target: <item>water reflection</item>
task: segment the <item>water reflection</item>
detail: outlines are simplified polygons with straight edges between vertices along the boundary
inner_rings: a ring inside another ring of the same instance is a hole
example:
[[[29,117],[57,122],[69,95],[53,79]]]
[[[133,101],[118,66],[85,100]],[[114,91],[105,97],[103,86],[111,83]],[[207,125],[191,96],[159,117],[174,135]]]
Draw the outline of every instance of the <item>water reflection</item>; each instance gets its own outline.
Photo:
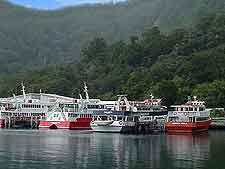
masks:
[[[156,169],[179,169],[183,168],[187,169],[192,168],[197,168],[204,169],[213,164],[216,159],[212,157],[211,153],[219,153],[222,159],[225,155],[225,151],[217,149],[219,146],[225,148],[224,137],[215,137],[215,134],[209,135],[194,136],[190,135],[158,135],[144,136],[109,134],[87,133],[81,133],[73,131],[61,131],[57,130],[53,131],[18,131],[0,131],[0,163],[2,168],[20,169],[24,168],[41,169],[45,168],[64,169],[72,168],[87,169],[91,169],[95,168],[102,169],[109,169],[113,168],[124,169],[141,169],[145,168]],[[225,166],[223,159],[219,161]],[[213,140],[213,146],[211,143]]]
[[[208,133],[206,133],[202,135],[167,135],[166,138],[166,143],[169,154],[169,156],[171,156],[173,160],[173,164],[175,168],[186,168],[184,169],[193,168],[201,168],[203,167],[205,162],[209,159],[210,146],[210,142],[209,138]]]

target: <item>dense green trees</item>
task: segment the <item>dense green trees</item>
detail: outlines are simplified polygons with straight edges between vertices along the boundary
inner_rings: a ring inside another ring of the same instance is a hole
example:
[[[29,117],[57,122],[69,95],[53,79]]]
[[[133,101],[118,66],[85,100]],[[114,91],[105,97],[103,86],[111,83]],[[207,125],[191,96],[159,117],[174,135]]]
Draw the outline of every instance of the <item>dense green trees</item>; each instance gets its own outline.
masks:
[[[102,37],[108,42],[113,43],[120,40],[128,41],[130,36],[134,35],[134,37],[145,31],[143,41],[139,42],[139,46],[135,46],[135,37],[131,42],[130,47],[127,52],[129,53],[129,64],[133,65],[138,64],[134,62],[144,63],[148,65],[157,60],[158,55],[167,53],[171,46],[181,35],[177,31],[177,37],[173,36],[168,40],[173,43],[167,43],[168,39],[157,29],[147,29],[150,27],[157,26],[164,32],[168,32],[176,28],[187,27],[191,27],[195,24],[199,17],[224,8],[224,0],[133,0],[129,0],[128,3],[88,6],[74,7],[53,11],[41,11],[29,9],[9,4],[4,0],[0,0],[0,74],[13,74],[18,71],[21,72],[33,69],[34,67],[39,68],[40,66],[52,64],[71,63],[79,59],[81,49],[86,46],[89,41],[97,37]],[[179,43],[178,51],[182,51],[183,53],[192,52],[189,48],[196,43],[204,44],[205,39],[196,40],[196,42],[188,43],[183,44]],[[206,23],[199,24],[203,35],[207,24],[210,20],[211,26],[209,29],[214,29],[219,27],[212,22],[210,17]],[[223,37],[224,30],[222,26],[219,34],[217,34],[217,41],[211,42],[210,46],[220,43]],[[214,34],[205,38],[215,38]],[[144,55],[140,60],[139,55]],[[156,42],[151,44],[152,39]]]
[[[82,90],[82,82],[87,82],[90,90],[91,97],[99,97],[102,99],[115,99],[117,94],[128,94],[129,99],[143,99],[149,97],[152,92],[157,97],[161,97],[165,105],[169,105],[182,102],[187,99],[187,95],[196,95],[205,100],[209,107],[225,107],[225,62],[225,13],[219,13],[217,14],[204,17],[195,28],[189,30],[181,29],[175,30],[169,34],[162,33],[159,28],[155,26],[146,30],[139,36],[133,36],[127,41],[110,42],[101,37],[95,38],[82,50],[79,63],[75,63],[60,65],[52,65],[26,73],[18,74],[12,77],[2,77],[0,80],[0,92],[1,96],[7,96],[20,93],[19,85],[21,81],[24,81],[29,92],[38,92],[40,88],[45,92],[71,96],[77,96]]]

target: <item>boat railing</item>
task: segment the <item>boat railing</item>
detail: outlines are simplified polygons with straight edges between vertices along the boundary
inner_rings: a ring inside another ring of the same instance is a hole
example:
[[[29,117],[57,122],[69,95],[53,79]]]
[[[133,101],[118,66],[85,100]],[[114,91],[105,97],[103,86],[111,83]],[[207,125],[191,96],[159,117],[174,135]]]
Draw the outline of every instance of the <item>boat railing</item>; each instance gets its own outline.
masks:
[[[129,126],[130,127],[135,126],[136,123],[132,121],[125,121],[124,124],[125,126]]]
[[[182,115],[187,116],[197,116],[201,117],[210,116],[210,112],[208,111],[196,111],[198,112],[192,111],[194,112],[190,111],[168,111],[168,116],[184,116]]]

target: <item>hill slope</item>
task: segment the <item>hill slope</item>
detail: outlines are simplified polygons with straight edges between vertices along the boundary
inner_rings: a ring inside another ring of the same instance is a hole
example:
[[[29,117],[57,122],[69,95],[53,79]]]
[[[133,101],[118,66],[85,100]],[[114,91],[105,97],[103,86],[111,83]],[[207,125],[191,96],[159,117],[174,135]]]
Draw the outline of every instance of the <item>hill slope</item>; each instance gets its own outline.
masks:
[[[7,73],[13,73],[49,64],[70,63],[80,58],[80,49],[88,44],[88,42],[95,37],[102,37],[109,41],[113,42],[119,40],[127,40],[129,36],[138,34],[148,27],[155,25],[159,26],[162,31],[169,31],[177,27],[190,26],[197,20],[199,16],[218,10],[224,7],[224,0],[148,0],[131,0],[127,3],[91,6],[73,7],[55,11],[41,11],[28,9],[10,4],[3,0],[0,0],[0,74]]]
[[[24,81],[28,92],[36,92],[40,89],[45,92],[77,97],[85,80],[88,84],[91,97],[99,97],[103,99],[111,99],[118,94],[128,94],[129,98],[134,99],[142,99],[145,97],[149,97],[150,93],[162,98],[165,105],[169,105],[175,102],[180,103],[187,95],[196,95],[207,101],[207,104],[211,107],[224,107],[225,93],[225,12],[214,15],[205,16],[194,28],[189,30],[180,29],[167,34],[161,33],[158,27],[154,27],[143,32],[141,36],[132,36],[128,42],[121,41],[110,44],[104,38],[95,38],[82,50],[80,63],[51,66],[23,74],[19,74],[10,77],[0,78],[0,96],[8,96],[14,93],[18,94],[21,93],[20,82]]]

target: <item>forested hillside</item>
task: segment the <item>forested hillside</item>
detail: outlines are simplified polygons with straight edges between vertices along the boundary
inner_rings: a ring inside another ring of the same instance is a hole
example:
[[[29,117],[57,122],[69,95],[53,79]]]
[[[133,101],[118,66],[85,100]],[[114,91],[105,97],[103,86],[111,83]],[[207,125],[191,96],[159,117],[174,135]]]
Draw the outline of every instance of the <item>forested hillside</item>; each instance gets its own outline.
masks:
[[[14,76],[6,77],[0,79],[0,96],[7,96],[20,93],[20,82],[24,81],[29,92],[38,92],[40,88],[45,92],[77,97],[81,90],[84,80],[88,84],[91,97],[99,97],[102,99],[115,99],[117,94],[128,94],[130,99],[142,99],[148,97],[152,93],[156,96],[162,98],[165,105],[182,102],[189,95],[196,95],[207,102],[208,106],[213,107],[224,107],[225,103],[225,13],[222,11],[214,15],[207,15],[200,20],[193,29],[177,29],[168,34],[162,33],[157,26],[147,29],[139,36],[130,36],[129,41],[119,41],[112,43],[101,37],[95,38],[88,45],[82,49],[80,62],[63,65],[53,65],[27,73],[18,74]]]
[[[80,58],[80,50],[87,45],[89,41],[96,37],[102,37],[108,42],[115,42],[119,40],[128,40],[130,36],[138,35],[146,29],[157,26],[164,32],[168,32],[179,27],[191,27],[196,21],[200,17],[218,10],[224,7],[224,0],[131,0],[126,3],[104,5],[73,7],[55,11],[41,11],[28,9],[10,4],[4,0],[0,0],[0,74],[12,74],[19,71],[24,71],[51,64],[72,63]]]

